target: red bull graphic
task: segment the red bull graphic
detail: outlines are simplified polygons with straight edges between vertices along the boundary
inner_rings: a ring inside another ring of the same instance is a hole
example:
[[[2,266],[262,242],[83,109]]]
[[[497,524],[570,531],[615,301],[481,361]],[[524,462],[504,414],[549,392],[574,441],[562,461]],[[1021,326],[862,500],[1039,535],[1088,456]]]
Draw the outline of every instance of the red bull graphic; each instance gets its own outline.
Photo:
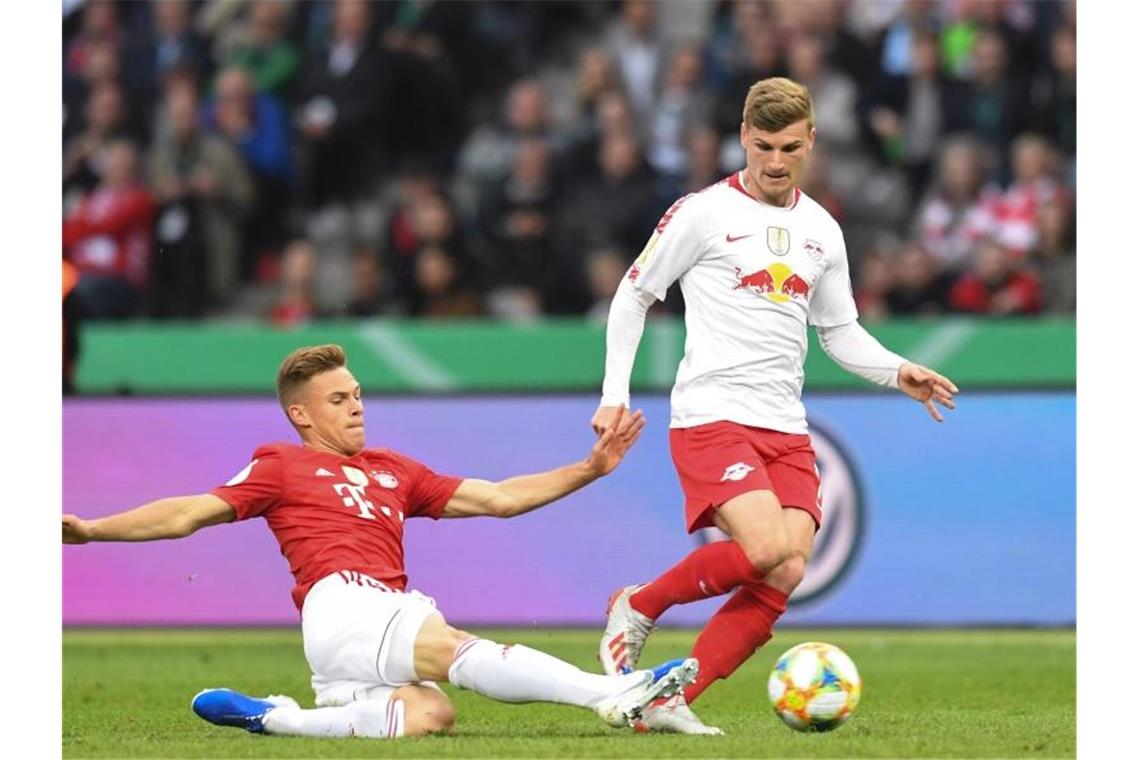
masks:
[[[797,298],[807,300],[811,286],[807,281],[795,273],[784,263],[775,263],[763,269],[743,275],[739,267],[735,268],[737,283],[733,290],[745,289],[779,303],[787,302]]]

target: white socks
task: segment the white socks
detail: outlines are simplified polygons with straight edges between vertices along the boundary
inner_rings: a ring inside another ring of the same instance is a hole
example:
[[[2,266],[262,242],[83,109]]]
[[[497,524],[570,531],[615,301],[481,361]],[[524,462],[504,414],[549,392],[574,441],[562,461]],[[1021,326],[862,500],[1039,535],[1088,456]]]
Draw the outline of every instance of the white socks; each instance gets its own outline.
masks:
[[[268,712],[262,721],[268,734],[316,737],[336,737],[395,738],[403,736],[405,720],[403,699],[385,701],[360,701],[341,706],[312,709],[304,709],[291,705],[283,705]]]
[[[644,673],[616,676],[608,676],[588,673],[552,656],[522,645],[504,646],[488,640],[475,638],[460,644],[448,673],[450,683],[460,688],[468,689],[500,701],[509,702],[547,701],[592,708],[601,700],[626,690],[642,681]]]

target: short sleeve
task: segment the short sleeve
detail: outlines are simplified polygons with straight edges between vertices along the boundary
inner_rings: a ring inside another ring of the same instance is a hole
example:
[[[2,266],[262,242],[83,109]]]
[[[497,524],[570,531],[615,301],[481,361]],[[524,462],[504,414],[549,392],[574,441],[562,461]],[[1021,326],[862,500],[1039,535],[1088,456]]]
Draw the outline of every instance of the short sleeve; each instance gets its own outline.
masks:
[[[857,320],[858,314],[852,291],[847,254],[841,231],[836,237],[836,241],[833,245],[835,252],[813,289],[809,305],[809,323],[817,327],[828,327],[846,324]]]
[[[451,498],[462,481],[462,478],[441,475],[416,460],[407,459],[408,472],[413,477],[406,504],[405,517],[427,517],[438,519],[447,503]]]
[[[629,270],[627,276],[637,290],[651,294],[659,300],[664,300],[668,288],[699,260],[705,236],[703,219],[699,201],[694,201],[695,194],[689,194],[677,200],[662,217],[641,253]]]
[[[212,494],[220,498],[233,508],[239,521],[263,515],[279,501],[283,492],[283,465],[280,454],[272,449],[263,447],[254,452],[253,458],[247,465],[225,484],[212,490]]]

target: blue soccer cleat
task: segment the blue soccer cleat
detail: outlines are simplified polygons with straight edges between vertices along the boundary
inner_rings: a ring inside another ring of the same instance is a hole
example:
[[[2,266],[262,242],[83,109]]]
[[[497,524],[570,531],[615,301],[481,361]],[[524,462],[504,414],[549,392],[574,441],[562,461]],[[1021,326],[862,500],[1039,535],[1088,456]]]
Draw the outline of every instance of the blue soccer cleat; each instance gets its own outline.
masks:
[[[692,657],[667,662],[651,670],[638,671],[623,677],[630,680],[630,688],[605,699],[596,706],[595,710],[604,721],[614,727],[629,726],[641,718],[646,708],[658,699],[667,699],[679,693],[697,678],[698,670],[698,661]]]
[[[215,725],[244,728],[252,733],[266,733],[262,718],[271,710],[280,706],[268,700],[251,697],[226,688],[216,688],[201,691],[193,698],[191,706],[194,712],[201,718]]]

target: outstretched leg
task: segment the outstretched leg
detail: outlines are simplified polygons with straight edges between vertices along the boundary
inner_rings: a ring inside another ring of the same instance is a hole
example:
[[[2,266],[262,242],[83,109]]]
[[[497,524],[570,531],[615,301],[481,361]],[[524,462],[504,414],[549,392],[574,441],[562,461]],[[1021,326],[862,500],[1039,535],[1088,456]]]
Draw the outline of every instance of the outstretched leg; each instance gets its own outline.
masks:
[[[447,625],[442,616],[437,614],[427,618],[416,639],[415,652],[415,671],[420,678],[432,680],[448,680],[457,687],[471,690],[497,700],[507,702],[548,701],[593,709],[609,724],[622,727],[638,717],[645,706],[657,698],[671,696],[689,684],[697,676],[697,663],[691,660],[669,662],[654,671],[639,671],[625,675],[609,676],[589,673],[550,655],[522,645],[505,645],[476,637]]]
[[[448,731],[454,723],[454,711],[447,697],[437,689],[426,686],[407,685],[393,691],[387,687],[377,687],[384,696],[376,699],[364,698],[339,706],[304,709],[292,698],[275,696],[264,699],[253,698],[227,689],[209,689],[197,695],[192,704],[195,713],[207,721],[219,725],[243,727],[254,733],[325,738],[396,738]]]

